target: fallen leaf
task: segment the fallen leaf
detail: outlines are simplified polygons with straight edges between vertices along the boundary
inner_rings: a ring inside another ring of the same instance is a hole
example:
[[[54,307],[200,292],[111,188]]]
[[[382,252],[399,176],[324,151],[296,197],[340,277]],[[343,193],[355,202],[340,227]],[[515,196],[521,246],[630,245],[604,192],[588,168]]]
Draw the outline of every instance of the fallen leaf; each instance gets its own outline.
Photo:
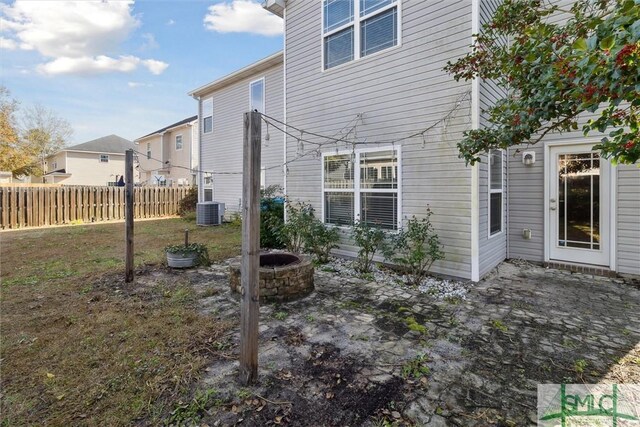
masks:
[[[393,418],[397,419],[401,418],[401,414],[399,412],[395,411],[394,410],[391,414]]]
[[[263,410],[265,406],[266,405],[263,405],[261,406],[256,409],[256,412],[259,412]]]
[[[234,413],[238,413],[238,409],[236,405],[233,405],[231,409],[232,412]]]
[[[57,400],[62,400],[65,396],[65,394],[61,394],[61,395],[56,396]]]
[[[55,375],[51,373],[47,373],[46,376],[51,379],[55,377]]]

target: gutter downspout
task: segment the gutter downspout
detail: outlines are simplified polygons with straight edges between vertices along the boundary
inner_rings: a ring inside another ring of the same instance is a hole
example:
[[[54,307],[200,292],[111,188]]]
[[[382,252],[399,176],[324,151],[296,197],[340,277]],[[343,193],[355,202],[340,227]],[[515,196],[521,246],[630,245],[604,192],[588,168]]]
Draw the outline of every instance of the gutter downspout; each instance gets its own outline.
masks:
[[[480,278],[479,265],[479,196],[479,165],[477,162],[472,166],[471,173],[471,280],[476,283]],[[480,82],[478,78],[474,78],[471,83],[472,87],[471,102],[471,125],[472,129],[479,129],[480,123],[480,104],[479,100],[480,92]],[[472,0],[471,6],[472,8],[472,45],[475,41],[474,35],[479,33],[479,17],[480,7],[479,0]]]
[[[284,25],[283,46],[283,101],[284,111],[283,116],[284,126],[284,130],[288,131],[286,123],[287,123],[287,53],[286,49],[287,45],[286,30],[286,20],[287,10],[285,7],[283,14]],[[285,197],[285,203],[286,205],[287,195],[287,134],[284,132],[283,137],[283,189]],[[287,208],[284,211],[284,221],[287,222]]]

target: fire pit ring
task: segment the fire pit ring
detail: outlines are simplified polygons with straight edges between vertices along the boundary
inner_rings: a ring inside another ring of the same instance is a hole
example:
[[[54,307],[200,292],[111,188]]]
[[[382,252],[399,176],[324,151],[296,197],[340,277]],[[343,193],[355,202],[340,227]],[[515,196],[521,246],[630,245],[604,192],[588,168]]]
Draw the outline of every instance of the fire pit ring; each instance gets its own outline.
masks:
[[[313,277],[314,273],[314,268],[310,257],[304,255],[285,252],[270,252],[260,254],[259,283],[260,303],[279,302],[284,302],[302,298],[310,294],[314,289]],[[241,257],[237,257],[230,265],[229,274],[229,283],[232,291],[241,294]]]

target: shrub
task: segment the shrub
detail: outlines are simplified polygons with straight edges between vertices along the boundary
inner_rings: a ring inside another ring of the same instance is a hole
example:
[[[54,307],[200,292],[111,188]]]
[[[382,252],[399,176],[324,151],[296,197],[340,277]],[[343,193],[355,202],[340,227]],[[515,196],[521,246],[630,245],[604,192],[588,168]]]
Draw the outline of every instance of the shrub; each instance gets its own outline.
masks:
[[[418,219],[414,216],[408,221],[407,226],[391,237],[389,244],[385,250],[385,258],[395,264],[405,268],[411,279],[411,284],[418,285],[428,273],[433,263],[437,260],[444,258],[444,253],[442,247],[430,221],[431,210],[427,209],[426,217]]]
[[[287,222],[280,228],[279,237],[281,243],[290,251],[296,253],[301,253],[304,249],[308,239],[312,225],[315,220],[314,211],[312,206],[303,202],[298,202],[294,204],[289,202],[286,206],[287,216]]]
[[[338,242],[340,238],[338,229],[334,227],[329,227],[315,218],[310,225],[305,241],[305,247],[310,253],[314,255],[317,263],[324,264],[328,262],[331,250],[338,247]]]
[[[361,273],[367,273],[371,272],[373,258],[378,251],[384,251],[386,238],[386,234],[382,229],[372,226],[366,222],[360,221],[356,221],[353,226],[352,231],[352,235],[359,249],[355,263],[355,269]]]
[[[193,212],[196,210],[196,206],[198,201],[198,190],[197,186],[192,186],[188,191],[184,198],[180,200],[179,204],[178,213],[181,217],[185,217],[189,212]]]
[[[260,234],[260,246],[263,248],[269,248],[274,249],[279,248],[283,248],[284,246],[280,238],[280,231],[284,225],[284,198],[278,195],[281,191],[281,186],[273,185],[261,190]]]

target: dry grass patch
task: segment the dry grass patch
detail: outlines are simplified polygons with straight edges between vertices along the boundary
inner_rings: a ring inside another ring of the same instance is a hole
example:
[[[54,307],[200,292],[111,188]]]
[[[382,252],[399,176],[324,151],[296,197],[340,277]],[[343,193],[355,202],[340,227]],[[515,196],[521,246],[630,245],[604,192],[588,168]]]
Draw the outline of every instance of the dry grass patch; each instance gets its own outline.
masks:
[[[121,256],[124,241],[122,224],[37,230],[2,234],[2,288],[0,296],[0,328],[2,425],[103,425],[160,424],[175,407],[178,401],[188,399],[203,367],[216,356],[217,344],[233,324],[217,322],[197,312],[197,298],[187,274],[176,274],[169,280],[148,280],[159,267],[138,267],[136,284],[124,285]],[[191,240],[207,243],[213,260],[238,254],[240,242],[239,229],[230,227],[198,229],[183,221],[174,219],[136,224],[136,263],[158,263],[162,258],[162,249],[166,244],[179,242],[185,226],[192,228]]]

